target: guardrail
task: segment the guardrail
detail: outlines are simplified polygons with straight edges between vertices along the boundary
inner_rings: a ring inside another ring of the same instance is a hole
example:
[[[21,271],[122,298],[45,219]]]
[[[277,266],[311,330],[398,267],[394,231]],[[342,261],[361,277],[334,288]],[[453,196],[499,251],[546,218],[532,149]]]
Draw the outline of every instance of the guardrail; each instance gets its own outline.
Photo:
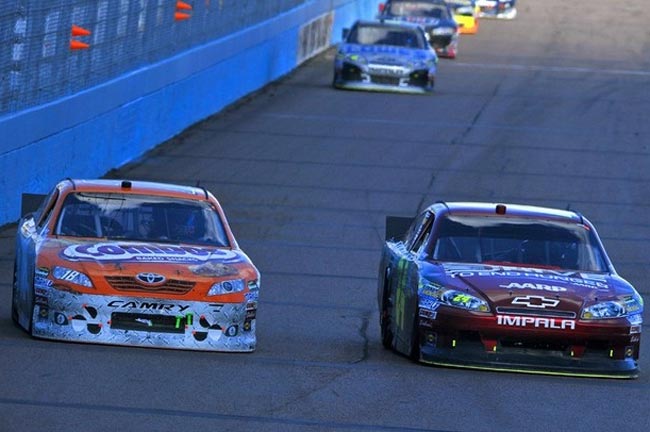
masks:
[[[110,170],[134,159],[193,124],[215,113],[244,96],[277,79],[337,41],[343,28],[359,18],[372,18],[380,0],[199,0],[182,2],[166,0],[90,0],[74,2],[74,7],[62,0],[52,0],[44,3],[34,0],[16,0],[14,9],[0,11],[0,24],[11,22],[9,26],[1,25],[0,72],[0,184],[5,192],[0,208],[0,225],[13,222],[20,217],[20,193],[46,193],[57,180],[66,177],[100,177]]]

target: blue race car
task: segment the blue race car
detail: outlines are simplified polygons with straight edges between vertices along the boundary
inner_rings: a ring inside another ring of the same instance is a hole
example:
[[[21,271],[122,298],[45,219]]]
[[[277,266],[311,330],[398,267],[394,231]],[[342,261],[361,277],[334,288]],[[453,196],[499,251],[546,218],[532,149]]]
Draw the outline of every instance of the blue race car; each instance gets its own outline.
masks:
[[[416,23],[423,27],[432,46],[439,57],[455,58],[457,54],[460,28],[453,16],[453,9],[443,0],[389,0],[379,5],[379,18],[385,20],[406,21]]]
[[[435,51],[430,47],[423,29],[419,25],[401,22],[358,21],[349,29],[343,29],[343,39],[335,58],[333,84],[335,88],[376,91],[390,91],[406,93],[427,93],[433,91],[438,58]]]

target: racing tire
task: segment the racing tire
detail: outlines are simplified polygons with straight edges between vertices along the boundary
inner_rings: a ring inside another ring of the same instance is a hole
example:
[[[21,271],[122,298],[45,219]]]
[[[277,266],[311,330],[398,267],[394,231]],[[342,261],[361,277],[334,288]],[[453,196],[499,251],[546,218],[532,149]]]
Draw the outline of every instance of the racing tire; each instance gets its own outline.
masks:
[[[382,295],[382,307],[380,311],[380,329],[382,346],[386,349],[393,350],[393,344],[394,336],[391,327],[392,304],[390,298],[390,290],[387,283],[385,283]]]
[[[408,357],[413,361],[419,363],[420,359],[420,343],[419,320],[419,307],[415,307],[414,319],[411,336],[411,343]]]
[[[25,329],[20,323],[19,316],[15,300],[17,296],[17,263],[18,262],[14,261],[14,267],[12,289],[12,311],[11,313],[12,319],[17,326],[25,330],[28,334],[33,335],[33,319],[35,303],[34,304],[34,299],[33,282],[32,285],[32,289],[31,304],[29,308],[30,313],[29,318],[28,325]]]
[[[11,316],[13,321],[16,325],[20,327],[19,320],[18,311],[16,307],[17,289],[17,264],[14,260],[13,278],[12,287],[12,301]]]

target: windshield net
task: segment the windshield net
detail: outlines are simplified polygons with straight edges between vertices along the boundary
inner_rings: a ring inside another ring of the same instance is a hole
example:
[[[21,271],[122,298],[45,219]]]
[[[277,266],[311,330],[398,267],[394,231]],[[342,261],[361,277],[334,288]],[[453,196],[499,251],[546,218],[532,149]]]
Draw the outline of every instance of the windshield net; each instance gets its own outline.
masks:
[[[55,226],[55,234],[65,236],[163,242],[186,243],[226,247],[229,243],[221,218],[215,209],[208,202],[131,194],[107,193],[71,193],[66,197]]]
[[[587,226],[582,224],[520,218],[508,218],[464,216],[450,216],[441,220],[433,248],[433,259],[443,261],[478,263],[501,265],[521,265],[553,269],[568,269],[584,271],[603,272],[608,271],[604,256],[594,234]]]

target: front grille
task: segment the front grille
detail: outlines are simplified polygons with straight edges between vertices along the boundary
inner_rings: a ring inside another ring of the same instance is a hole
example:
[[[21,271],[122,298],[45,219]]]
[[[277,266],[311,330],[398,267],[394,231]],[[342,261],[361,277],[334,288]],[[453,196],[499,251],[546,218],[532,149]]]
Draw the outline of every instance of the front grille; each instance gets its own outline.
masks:
[[[568,319],[576,318],[576,312],[567,311],[547,310],[543,309],[537,310],[533,310],[526,308],[502,307],[497,307],[496,309],[497,313],[502,314],[520,315],[533,316],[552,317],[563,318],[570,318]]]
[[[379,65],[375,64],[369,66],[369,72],[373,75],[395,76],[399,77],[403,76],[405,72],[404,68],[400,66],[384,65]]]
[[[188,318],[184,316],[158,315],[135,313],[113,312],[111,315],[111,320],[110,325],[111,329],[167,333],[181,334],[185,332],[185,328]]]
[[[114,290],[122,291],[157,293],[183,295],[192,290],[196,283],[190,281],[176,280],[171,279],[164,282],[164,284],[156,286],[150,286],[144,285],[131,276],[107,276],[106,280]]]
[[[386,76],[376,75],[371,75],[371,81],[374,83],[388,85],[392,85],[397,86],[400,82],[400,78]]]

